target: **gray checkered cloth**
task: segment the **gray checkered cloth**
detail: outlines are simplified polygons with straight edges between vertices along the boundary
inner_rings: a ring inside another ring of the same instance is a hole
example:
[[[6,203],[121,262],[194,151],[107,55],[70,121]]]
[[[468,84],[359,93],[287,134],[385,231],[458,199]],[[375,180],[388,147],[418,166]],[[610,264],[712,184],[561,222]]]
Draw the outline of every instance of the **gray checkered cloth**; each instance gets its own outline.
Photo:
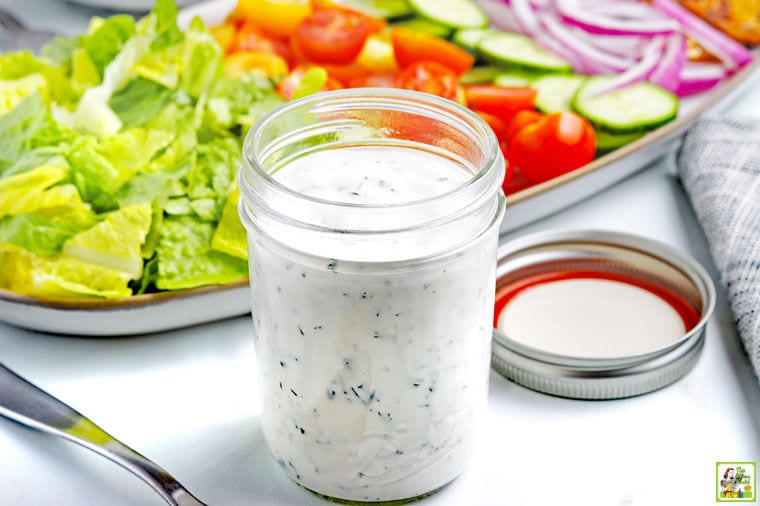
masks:
[[[734,320],[756,374],[760,377],[760,118],[721,118],[703,117],[697,121],[687,135],[678,156],[678,173],[706,236],[733,314]]]

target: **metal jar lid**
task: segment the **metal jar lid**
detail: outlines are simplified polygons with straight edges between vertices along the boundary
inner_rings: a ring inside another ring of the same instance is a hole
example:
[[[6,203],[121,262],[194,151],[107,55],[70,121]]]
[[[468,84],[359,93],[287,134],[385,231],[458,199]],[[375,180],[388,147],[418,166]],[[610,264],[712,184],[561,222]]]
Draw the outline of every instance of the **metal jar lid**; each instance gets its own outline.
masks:
[[[656,349],[634,354],[590,358],[556,353],[530,346],[511,338],[502,330],[495,328],[493,334],[492,367],[506,377],[529,388],[557,396],[584,399],[609,399],[629,397],[650,392],[670,384],[685,375],[696,363],[703,347],[705,326],[712,313],[715,303],[715,289],[711,279],[703,267],[693,259],[662,243],[638,236],[616,232],[590,231],[551,231],[524,236],[504,244],[499,249],[496,287],[498,308],[499,294],[527,278],[554,272],[572,270],[633,278],[671,293],[693,308],[696,322],[682,336]]]

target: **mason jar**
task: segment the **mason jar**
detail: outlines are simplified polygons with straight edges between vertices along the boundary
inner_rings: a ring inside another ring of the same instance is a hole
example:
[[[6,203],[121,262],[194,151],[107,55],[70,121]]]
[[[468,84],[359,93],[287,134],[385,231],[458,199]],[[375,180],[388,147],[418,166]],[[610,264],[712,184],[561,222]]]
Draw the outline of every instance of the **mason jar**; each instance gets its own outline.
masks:
[[[252,315],[259,383],[263,398],[262,427],[270,452],[292,480],[318,494],[350,501],[395,501],[426,495],[451,481],[466,467],[487,401],[498,229],[506,207],[501,187],[505,162],[493,132],[478,116],[453,101],[406,90],[364,88],[321,93],[289,103],[263,117],[246,136],[240,175],[239,213],[248,233]]]

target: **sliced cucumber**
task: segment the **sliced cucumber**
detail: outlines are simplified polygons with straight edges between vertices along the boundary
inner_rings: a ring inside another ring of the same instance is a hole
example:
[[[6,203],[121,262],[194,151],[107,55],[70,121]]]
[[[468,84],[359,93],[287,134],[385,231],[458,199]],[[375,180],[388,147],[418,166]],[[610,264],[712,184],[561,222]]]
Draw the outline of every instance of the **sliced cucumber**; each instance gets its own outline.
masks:
[[[596,92],[604,87],[613,76],[597,76],[588,79],[578,90],[572,102],[573,109],[585,117],[598,128],[613,133],[629,133],[653,129],[674,119],[678,111],[678,98],[670,92],[649,82],[640,82],[621,89],[595,96]]]
[[[400,27],[446,39],[450,37],[454,31],[452,27],[445,26],[422,17],[413,17],[413,18],[401,21],[392,25]]]
[[[614,150],[633,142],[646,134],[646,131],[620,134],[615,134],[607,132],[603,130],[596,130],[597,154],[603,154]]]
[[[545,50],[531,39],[519,34],[499,31],[483,38],[478,45],[478,49],[485,57],[494,62],[501,65],[517,67],[538,72],[572,72],[572,68],[569,62]]]
[[[468,28],[483,28],[489,25],[489,19],[484,10],[471,0],[408,0],[412,9],[422,16],[432,21],[455,29]]]
[[[478,53],[477,48],[481,40],[487,36],[497,33],[499,30],[478,28],[468,28],[457,30],[452,37],[452,42],[453,42],[462,48],[477,56]]]
[[[572,100],[580,86],[586,81],[587,77],[579,75],[547,75],[536,80],[532,83],[532,87],[537,90],[536,107],[539,111],[549,114],[572,109]]]
[[[407,0],[345,0],[341,4],[367,14],[371,16],[385,19],[390,21],[397,20],[414,16],[414,12],[410,6]]]
[[[506,71],[502,70],[494,79],[494,84],[504,87],[515,87],[532,86],[532,84],[536,79],[541,77],[544,74],[537,74],[535,73],[517,69],[509,71]]]
[[[459,78],[462,85],[489,83],[495,81],[494,80],[503,70],[497,67],[489,66],[484,67],[473,67]]]

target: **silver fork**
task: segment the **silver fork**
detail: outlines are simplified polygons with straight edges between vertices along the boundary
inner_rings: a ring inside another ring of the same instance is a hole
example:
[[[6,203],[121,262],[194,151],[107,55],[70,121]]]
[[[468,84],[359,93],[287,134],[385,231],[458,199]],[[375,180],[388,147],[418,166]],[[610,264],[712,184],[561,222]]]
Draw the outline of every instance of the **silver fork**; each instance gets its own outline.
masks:
[[[188,491],[164,469],[119,441],[71,407],[32,384],[0,363],[0,415],[33,428],[67,439],[85,447],[115,462],[134,474],[150,485],[169,504],[175,506],[207,506]]]
[[[0,52],[5,51],[15,51],[24,49],[28,49],[37,52],[46,44],[54,39],[56,34],[52,32],[27,28],[14,14],[0,8]]]

